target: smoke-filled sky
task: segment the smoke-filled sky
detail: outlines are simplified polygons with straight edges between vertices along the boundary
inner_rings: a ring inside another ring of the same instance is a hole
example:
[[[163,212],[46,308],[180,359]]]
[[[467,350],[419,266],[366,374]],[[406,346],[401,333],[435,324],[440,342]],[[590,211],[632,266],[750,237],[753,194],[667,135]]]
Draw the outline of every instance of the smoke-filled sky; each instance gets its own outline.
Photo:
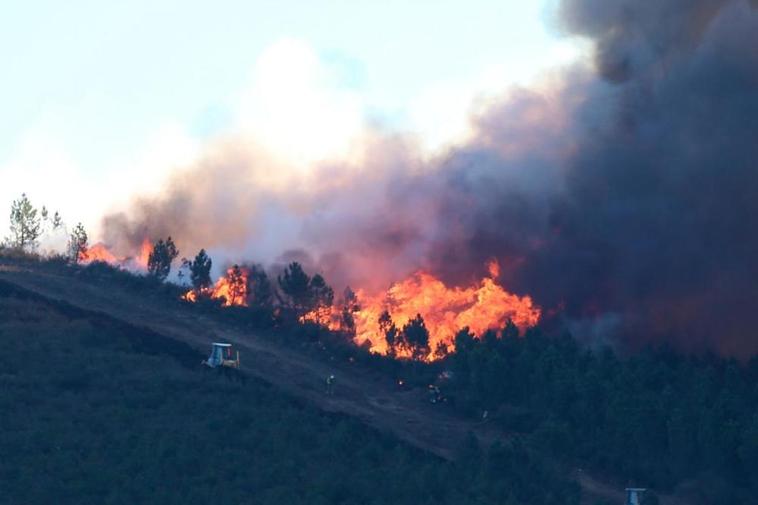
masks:
[[[572,57],[576,43],[554,36],[549,12],[541,2],[493,1],[284,1],[278,2],[223,0],[218,2],[161,0],[113,2],[33,0],[20,2],[0,2],[0,157],[0,210],[24,190],[37,202],[61,209],[69,221],[82,220],[93,231],[99,226],[99,215],[131,194],[156,189],[157,182],[177,167],[191,163],[217,135],[240,134],[293,161],[311,160],[346,150],[346,143],[367,124],[417,133],[430,149],[460,136],[466,127],[466,113],[477,93],[500,91],[509,83],[531,79],[539,70]],[[0,233],[6,232],[6,222],[1,220]]]
[[[740,355],[758,351],[758,166],[758,2],[751,0],[564,0],[525,10],[514,3],[419,3],[410,10],[399,3],[374,11],[360,1],[306,13],[291,6],[284,18],[305,16],[297,26],[310,27],[344,18],[351,28],[297,33],[263,43],[234,99],[194,125],[205,133],[192,135],[192,120],[164,130],[157,142],[157,156],[112,172],[115,187],[147,189],[138,198],[106,211],[98,229],[105,242],[124,251],[138,246],[142,239],[174,235],[184,252],[206,247],[221,261],[259,261],[271,266],[294,258],[321,272],[335,285],[377,289],[422,268],[453,284],[466,284],[482,274],[490,258],[501,261],[500,282],[517,294],[526,294],[581,338],[633,342],[666,341],[690,349],[709,349]],[[209,82],[200,59],[184,85],[191,87]],[[152,74],[140,69],[136,78],[158,83],[162,65],[156,62]],[[21,139],[30,156],[51,152]],[[114,199],[107,184],[95,190],[105,203]],[[214,31],[198,23],[189,39]],[[116,134],[120,129],[103,118],[100,127]],[[166,68],[176,64],[169,54],[163,53]],[[3,173],[19,173],[11,161]],[[180,156],[172,157],[172,139]]]

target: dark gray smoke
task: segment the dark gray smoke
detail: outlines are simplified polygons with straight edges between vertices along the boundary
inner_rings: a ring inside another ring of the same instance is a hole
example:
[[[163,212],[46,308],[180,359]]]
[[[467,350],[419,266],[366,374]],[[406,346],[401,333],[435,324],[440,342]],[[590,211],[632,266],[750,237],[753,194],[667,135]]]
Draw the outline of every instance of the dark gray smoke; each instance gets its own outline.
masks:
[[[580,66],[560,71],[539,89],[514,89],[474,119],[476,133],[471,141],[432,161],[421,161],[409,141],[385,136],[369,143],[361,164],[336,163],[319,167],[311,177],[296,178],[274,190],[256,183],[259,172],[272,169],[253,154],[213,155],[178,178],[164,198],[142,201],[127,215],[106,217],[106,232],[112,238],[171,233],[190,248],[209,247],[249,259],[275,261],[280,253],[307,258],[337,286],[380,288],[418,268],[429,269],[453,283],[467,282],[483,273],[487,259],[501,259],[503,284],[518,294],[527,294],[579,332],[590,334],[598,328],[630,343],[668,341],[690,349],[710,348],[724,353],[744,355],[758,351],[758,5],[746,0],[661,0],[654,2],[623,0],[563,0],[557,11],[566,33],[590,38],[594,46],[595,70]]]
[[[546,206],[527,191],[497,187],[508,179],[494,176],[503,166],[488,171],[477,161],[447,174],[451,185],[464,191],[446,204],[444,216],[468,231],[465,245],[456,237],[449,247],[444,236],[435,250],[441,264],[465,271],[464,264],[478,264],[486,254],[500,251],[524,259],[515,270],[506,272],[508,284],[519,290],[532,293],[547,308],[562,303],[569,318],[607,320],[607,314],[621,314],[621,331],[635,341],[664,337],[697,347],[708,345],[726,353],[753,353],[758,351],[758,141],[758,19],[756,5],[741,1],[665,1],[653,2],[576,0],[563,2],[560,12],[568,30],[594,38],[598,74],[605,82],[583,85],[586,97],[572,112],[566,135],[576,143],[572,152],[557,167],[547,168],[523,159],[522,170],[537,171],[553,184],[563,185]],[[490,138],[513,108],[507,107],[486,121]],[[460,213],[466,197],[476,198],[479,202]],[[466,152],[456,157],[467,164]]]

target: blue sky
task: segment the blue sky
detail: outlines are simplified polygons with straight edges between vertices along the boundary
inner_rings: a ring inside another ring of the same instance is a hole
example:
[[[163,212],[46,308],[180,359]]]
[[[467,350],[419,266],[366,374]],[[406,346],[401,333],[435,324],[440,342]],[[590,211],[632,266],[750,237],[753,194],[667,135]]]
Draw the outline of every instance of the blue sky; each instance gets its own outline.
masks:
[[[453,139],[462,131],[470,101],[480,93],[496,93],[514,82],[527,82],[540,70],[573,57],[576,45],[551,33],[549,10],[544,3],[506,0],[434,1],[244,1],[132,0],[128,2],[28,0],[3,2],[0,6],[0,149],[0,209],[21,191],[64,212],[64,217],[95,226],[101,212],[135,193],[154,187],[156,179],[195,158],[207,142],[230,131],[242,131],[279,150],[290,149],[300,162],[334,153],[318,150],[323,146],[340,147],[340,139],[365,122],[416,133],[433,148]],[[312,131],[325,131],[309,145]],[[323,124],[324,111],[331,121]]]

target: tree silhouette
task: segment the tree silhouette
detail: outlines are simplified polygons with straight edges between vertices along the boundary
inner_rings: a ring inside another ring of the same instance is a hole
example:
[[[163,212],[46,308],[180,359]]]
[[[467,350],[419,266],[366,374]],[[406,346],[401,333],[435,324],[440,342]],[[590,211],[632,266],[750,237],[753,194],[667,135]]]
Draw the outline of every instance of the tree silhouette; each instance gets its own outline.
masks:
[[[502,331],[501,335],[502,339],[514,339],[519,337],[519,331],[510,317],[507,321],[505,326]]]
[[[9,240],[11,245],[20,249],[29,248],[33,250],[37,248],[37,241],[41,233],[41,222],[36,210],[25,193],[23,193],[20,199],[13,201],[10,216],[10,228],[11,236]]]
[[[475,336],[470,330],[468,325],[457,332],[454,338],[454,343],[456,351],[460,353],[471,350],[475,344]]]
[[[52,221],[52,230],[56,230],[62,227],[63,225],[62,217],[58,211],[56,211],[53,216]]]
[[[329,317],[334,299],[333,289],[328,285],[322,275],[317,274],[310,278],[298,262],[292,262],[285,269],[282,275],[278,276],[278,283],[284,296],[283,304],[293,310],[299,319],[308,314],[308,319],[322,324]]]
[[[160,280],[165,280],[170,272],[172,262],[177,257],[179,253],[170,235],[165,241],[159,240],[154,246],[148,257],[148,273]]]
[[[398,330],[391,317],[390,313],[387,310],[383,311],[378,320],[379,328],[383,335],[387,344],[387,352],[389,356],[396,356],[396,348],[398,341]]]
[[[56,231],[63,227],[62,218],[57,210],[51,217],[51,215],[47,207],[43,205],[39,211],[40,223],[40,231],[39,235],[42,236]]]
[[[437,343],[434,349],[434,355],[435,359],[444,359],[450,352],[447,344],[441,341]]]
[[[193,261],[189,263],[190,277],[192,285],[196,292],[198,292],[210,286],[212,281],[211,280],[210,272],[212,265],[212,261],[204,249],[201,249],[195,257]]]
[[[262,267],[255,265],[251,267],[248,277],[248,289],[250,304],[252,308],[267,310],[271,309],[273,305],[274,291],[270,281],[265,271]]]
[[[228,271],[227,279],[229,290],[229,298],[228,302],[232,305],[244,305],[247,297],[247,283],[245,275],[242,269],[236,264]]]
[[[311,280],[309,284],[309,293],[307,311],[315,313],[316,322],[321,324],[325,323],[328,318],[334,299],[334,293],[332,288],[326,284],[325,279],[320,274],[316,274]]]
[[[423,319],[419,313],[417,316],[409,321],[403,328],[401,333],[403,344],[410,352],[412,360],[420,360],[426,357],[430,353],[429,342],[429,333],[426,327]]]
[[[295,311],[298,316],[305,314],[308,310],[310,299],[310,278],[304,271],[301,265],[297,262],[291,262],[285,269],[282,275],[278,276],[278,283],[283,293],[286,297],[286,304]]]
[[[68,250],[70,259],[76,264],[84,258],[88,250],[88,236],[82,224],[83,223],[78,223],[71,234],[69,239]]]
[[[354,337],[356,331],[354,313],[360,311],[360,306],[356,295],[349,286],[345,288],[341,305],[342,307],[342,311],[340,319],[340,327],[342,331],[352,337]]]

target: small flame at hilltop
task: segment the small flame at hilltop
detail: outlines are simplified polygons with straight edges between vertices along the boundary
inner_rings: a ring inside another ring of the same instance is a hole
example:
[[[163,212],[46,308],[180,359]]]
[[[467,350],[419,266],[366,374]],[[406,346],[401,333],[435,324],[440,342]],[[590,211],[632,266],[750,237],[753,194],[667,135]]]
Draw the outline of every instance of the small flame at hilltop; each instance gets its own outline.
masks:
[[[540,319],[541,311],[528,296],[522,297],[509,293],[495,281],[501,269],[496,261],[492,261],[488,266],[490,276],[482,279],[478,284],[465,288],[447,286],[432,274],[422,271],[392,285],[386,292],[371,296],[360,290],[356,292],[359,308],[353,315],[355,326],[355,342],[359,345],[369,344],[372,352],[387,355],[389,347],[379,324],[379,318],[385,310],[389,312],[396,327],[400,329],[418,314],[422,316],[429,333],[430,354],[425,358],[430,361],[436,359],[434,351],[441,343],[450,352],[454,351],[454,337],[459,330],[466,327],[477,336],[488,330],[502,327],[509,318],[521,330],[536,325]],[[334,330],[340,329],[341,309],[333,308],[327,325]],[[410,353],[398,348],[396,352],[399,357],[409,357]]]
[[[136,256],[132,256],[120,257],[115,254],[103,243],[97,243],[87,248],[87,250],[79,253],[79,263],[85,264],[89,264],[93,262],[102,262],[110,264],[138,270],[147,270],[149,256],[153,248],[151,241],[146,238],[142,241],[139,252]]]
[[[118,263],[118,259],[103,243],[98,243],[88,248],[86,251],[81,251],[78,258],[80,263],[88,264],[97,261],[113,264]]]
[[[248,284],[248,279],[249,273],[247,269],[238,267],[232,267],[227,270],[227,275],[219,278],[213,287],[205,288],[198,290],[191,289],[182,296],[185,301],[195,302],[201,297],[205,297],[213,299],[224,299],[222,306],[247,306]]]
[[[153,248],[152,244],[148,239],[144,239],[141,245],[139,253],[134,260],[137,265],[142,269],[147,270],[150,253],[152,252]]]

